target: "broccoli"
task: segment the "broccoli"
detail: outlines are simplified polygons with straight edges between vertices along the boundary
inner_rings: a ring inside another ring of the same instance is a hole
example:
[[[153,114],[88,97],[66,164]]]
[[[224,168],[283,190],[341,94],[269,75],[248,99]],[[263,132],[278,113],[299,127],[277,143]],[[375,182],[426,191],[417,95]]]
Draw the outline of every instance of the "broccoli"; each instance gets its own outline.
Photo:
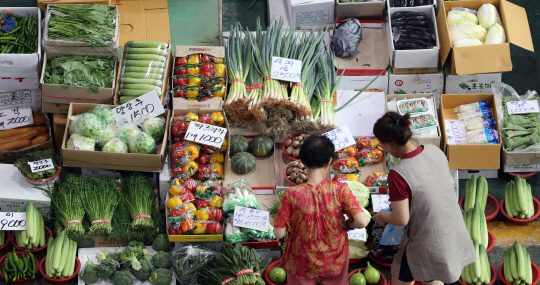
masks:
[[[116,271],[111,279],[112,283],[115,285],[129,285],[133,284],[132,279],[132,275],[129,271],[125,270],[120,270],[122,271]]]
[[[148,253],[149,254],[144,254],[144,259],[145,259],[149,262],[151,262],[153,257],[152,255]]]
[[[118,262],[119,263],[121,263],[121,254],[123,253],[117,252],[114,252],[110,253],[106,256]]]
[[[129,247],[124,250],[120,257],[121,259],[121,263],[128,268],[131,267],[136,270],[140,270],[141,269],[141,265],[138,259],[137,255],[133,249],[132,251],[130,247]]]
[[[169,242],[168,236],[165,234],[158,234],[155,238],[152,245],[153,249],[158,252],[161,251],[168,252],[172,251],[174,247],[174,243]]]
[[[100,277],[104,278],[108,278],[114,274],[116,270],[120,268],[120,264],[114,260],[110,258],[107,257],[101,261],[97,267],[98,271]]]
[[[170,253],[161,251],[152,257],[152,261],[153,265],[157,268],[164,268],[168,269],[172,268],[171,255]]]
[[[150,262],[149,262],[145,259],[140,259],[139,261],[141,265],[141,269],[139,270],[130,269],[130,271],[137,280],[143,281],[147,280],[150,276],[152,272],[154,269],[151,264]]]
[[[129,247],[136,248],[140,248],[141,250],[145,248],[146,248],[144,244],[144,243],[137,241],[131,241],[128,245]]]
[[[150,282],[156,285],[169,285],[172,281],[172,277],[173,275],[171,269],[157,268],[151,275],[149,279]]]
[[[99,278],[99,275],[97,266],[90,260],[88,260],[85,265],[85,267],[81,270],[79,275],[81,280],[82,280],[87,284],[93,284],[97,282]]]
[[[96,257],[98,262],[100,262],[104,259],[109,255],[109,252],[107,250],[103,250],[97,254]]]

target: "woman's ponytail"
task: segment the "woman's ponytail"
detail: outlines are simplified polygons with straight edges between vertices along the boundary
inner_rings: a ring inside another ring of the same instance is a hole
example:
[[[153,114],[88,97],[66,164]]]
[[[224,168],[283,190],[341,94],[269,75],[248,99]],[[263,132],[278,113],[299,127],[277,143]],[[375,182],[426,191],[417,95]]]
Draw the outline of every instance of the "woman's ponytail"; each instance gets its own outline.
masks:
[[[410,113],[403,116],[395,112],[388,112],[379,119],[377,121],[374,126],[373,131],[378,140],[382,143],[393,143],[400,146],[404,145],[411,139],[412,135],[410,116]]]

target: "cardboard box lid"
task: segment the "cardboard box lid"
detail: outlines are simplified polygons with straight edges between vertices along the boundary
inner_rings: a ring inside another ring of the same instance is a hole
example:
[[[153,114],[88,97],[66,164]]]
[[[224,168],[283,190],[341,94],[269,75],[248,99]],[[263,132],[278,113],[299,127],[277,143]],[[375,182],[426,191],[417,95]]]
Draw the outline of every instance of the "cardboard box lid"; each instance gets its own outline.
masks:
[[[166,0],[111,0],[111,5],[118,6],[120,16],[120,34],[119,45],[121,46],[128,41],[159,41],[169,43],[171,42],[168,8]]]
[[[336,20],[343,20],[350,17],[357,17],[366,18],[381,19],[385,6],[385,1],[356,2],[340,2],[340,0],[336,0],[336,10],[335,12],[336,16]]]
[[[454,7],[462,7],[477,10],[484,4],[489,3],[495,5],[499,12],[509,42],[528,50],[534,51],[529,25],[525,9],[509,2],[505,0],[472,0],[468,1],[445,1],[443,8],[437,16],[437,24],[440,41],[441,55],[441,64],[444,64],[447,60],[451,50],[453,49],[452,61],[454,74],[468,74],[510,71],[512,68],[510,57],[510,48],[508,43],[493,45],[487,45],[467,47],[452,48],[447,22],[446,14]]]
[[[177,45],[175,48],[175,57],[183,57],[192,54],[201,53],[205,53],[213,56],[216,57],[224,58],[225,56],[225,50],[223,46],[181,46]]]

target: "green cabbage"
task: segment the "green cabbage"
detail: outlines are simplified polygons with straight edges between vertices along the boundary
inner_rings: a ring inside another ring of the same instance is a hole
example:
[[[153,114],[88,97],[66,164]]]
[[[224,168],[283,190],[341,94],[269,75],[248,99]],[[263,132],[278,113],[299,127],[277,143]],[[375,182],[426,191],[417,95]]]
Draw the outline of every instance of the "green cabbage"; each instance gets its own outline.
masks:
[[[487,35],[487,31],[483,28],[480,26],[462,26],[464,27],[459,27],[451,28],[450,31],[450,38],[452,42],[453,46],[455,46],[455,42],[459,40],[468,39],[475,39],[479,40],[482,42],[486,41],[485,40]]]
[[[355,197],[361,207],[365,208],[369,204],[369,200],[370,194],[369,190],[366,186],[361,183],[353,181],[345,181],[348,185],[351,190],[352,193]]]
[[[105,125],[115,124],[116,122],[112,112],[108,107],[101,105],[97,106],[91,110],[91,113],[95,114]]]
[[[369,251],[364,241],[350,240],[349,241],[349,258],[352,259],[359,259],[368,257]],[[366,232],[366,236],[367,238],[367,234]]]
[[[467,26],[471,26],[478,25],[478,18],[473,14],[468,12],[462,11],[450,11],[447,16],[447,21],[448,27],[453,28],[451,27]]]
[[[165,121],[163,118],[157,117],[155,118],[148,118],[143,121],[142,126],[143,131],[151,136],[156,140],[160,139],[163,136],[165,128]]]
[[[83,136],[90,138],[97,139],[101,133],[105,126],[101,120],[93,113],[84,113],[78,116],[80,117],[75,121],[74,132]]]
[[[142,133],[136,124],[126,124],[117,128],[117,131],[116,136],[121,139],[126,143],[128,143],[132,140],[137,137]]]
[[[113,125],[107,125],[103,131],[101,133],[97,139],[97,142],[100,147],[104,147],[109,141],[115,138],[116,131],[116,127]]]
[[[483,4],[478,11],[477,16],[478,14],[479,25],[487,31],[494,25],[496,24],[503,25],[496,7],[492,4]]]
[[[139,135],[131,140],[129,144],[129,151],[132,153],[148,154],[152,154],[156,152],[156,145],[155,141],[151,136],[144,132],[139,132]]]
[[[479,46],[484,44],[479,40],[477,39],[462,39],[460,40],[456,40],[454,43],[454,47],[460,47],[475,46]]]
[[[485,45],[491,44],[501,44],[506,42],[506,36],[504,28],[500,25],[496,23],[490,28],[486,38]]]
[[[103,148],[103,152],[123,153],[128,153],[128,147],[122,140],[118,138],[115,138],[111,140],[107,142],[107,143]]]
[[[66,147],[66,148],[70,149],[79,150],[94,151],[95,149],[95,145],[96,141],[92,138],[88,138],[78,134],[73,134],[67,142]]]

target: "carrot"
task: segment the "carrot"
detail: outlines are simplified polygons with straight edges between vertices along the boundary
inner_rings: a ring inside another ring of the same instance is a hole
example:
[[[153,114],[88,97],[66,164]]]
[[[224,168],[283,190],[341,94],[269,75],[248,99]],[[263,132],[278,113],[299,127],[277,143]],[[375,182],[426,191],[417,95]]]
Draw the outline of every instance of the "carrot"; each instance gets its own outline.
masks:
[[[43,134],[48,132],[48,128],[44,126],[40,127],[25,127],[0,131],[0,138],[3,138],[17,135],[31,130],[35,130],[39,132],[37,133]]]
[[[43,134],[38,136],[31,141],[32,142],[32,146],[38,145],[47,142],[49,139],[49,135],[47,134]]]
[[[33,124],[29,126],[41,126],[45,124],[46,123],[46,119],[44,115],[38,115],[33,118]]]
[[[0,144],[2,144],[16,141],[21,140],[31,140],[38,136],[39,135],[38,131],[34,130],[31,130],[20,134],[8,137],[2,138],[0,138]]]
[[[17,150],[25,148],[31,146],[31,144],[32,144],[30,140],[21,140],[17,141],[7,143],[1,144],[0,145],[0,151],[13,150]]]

